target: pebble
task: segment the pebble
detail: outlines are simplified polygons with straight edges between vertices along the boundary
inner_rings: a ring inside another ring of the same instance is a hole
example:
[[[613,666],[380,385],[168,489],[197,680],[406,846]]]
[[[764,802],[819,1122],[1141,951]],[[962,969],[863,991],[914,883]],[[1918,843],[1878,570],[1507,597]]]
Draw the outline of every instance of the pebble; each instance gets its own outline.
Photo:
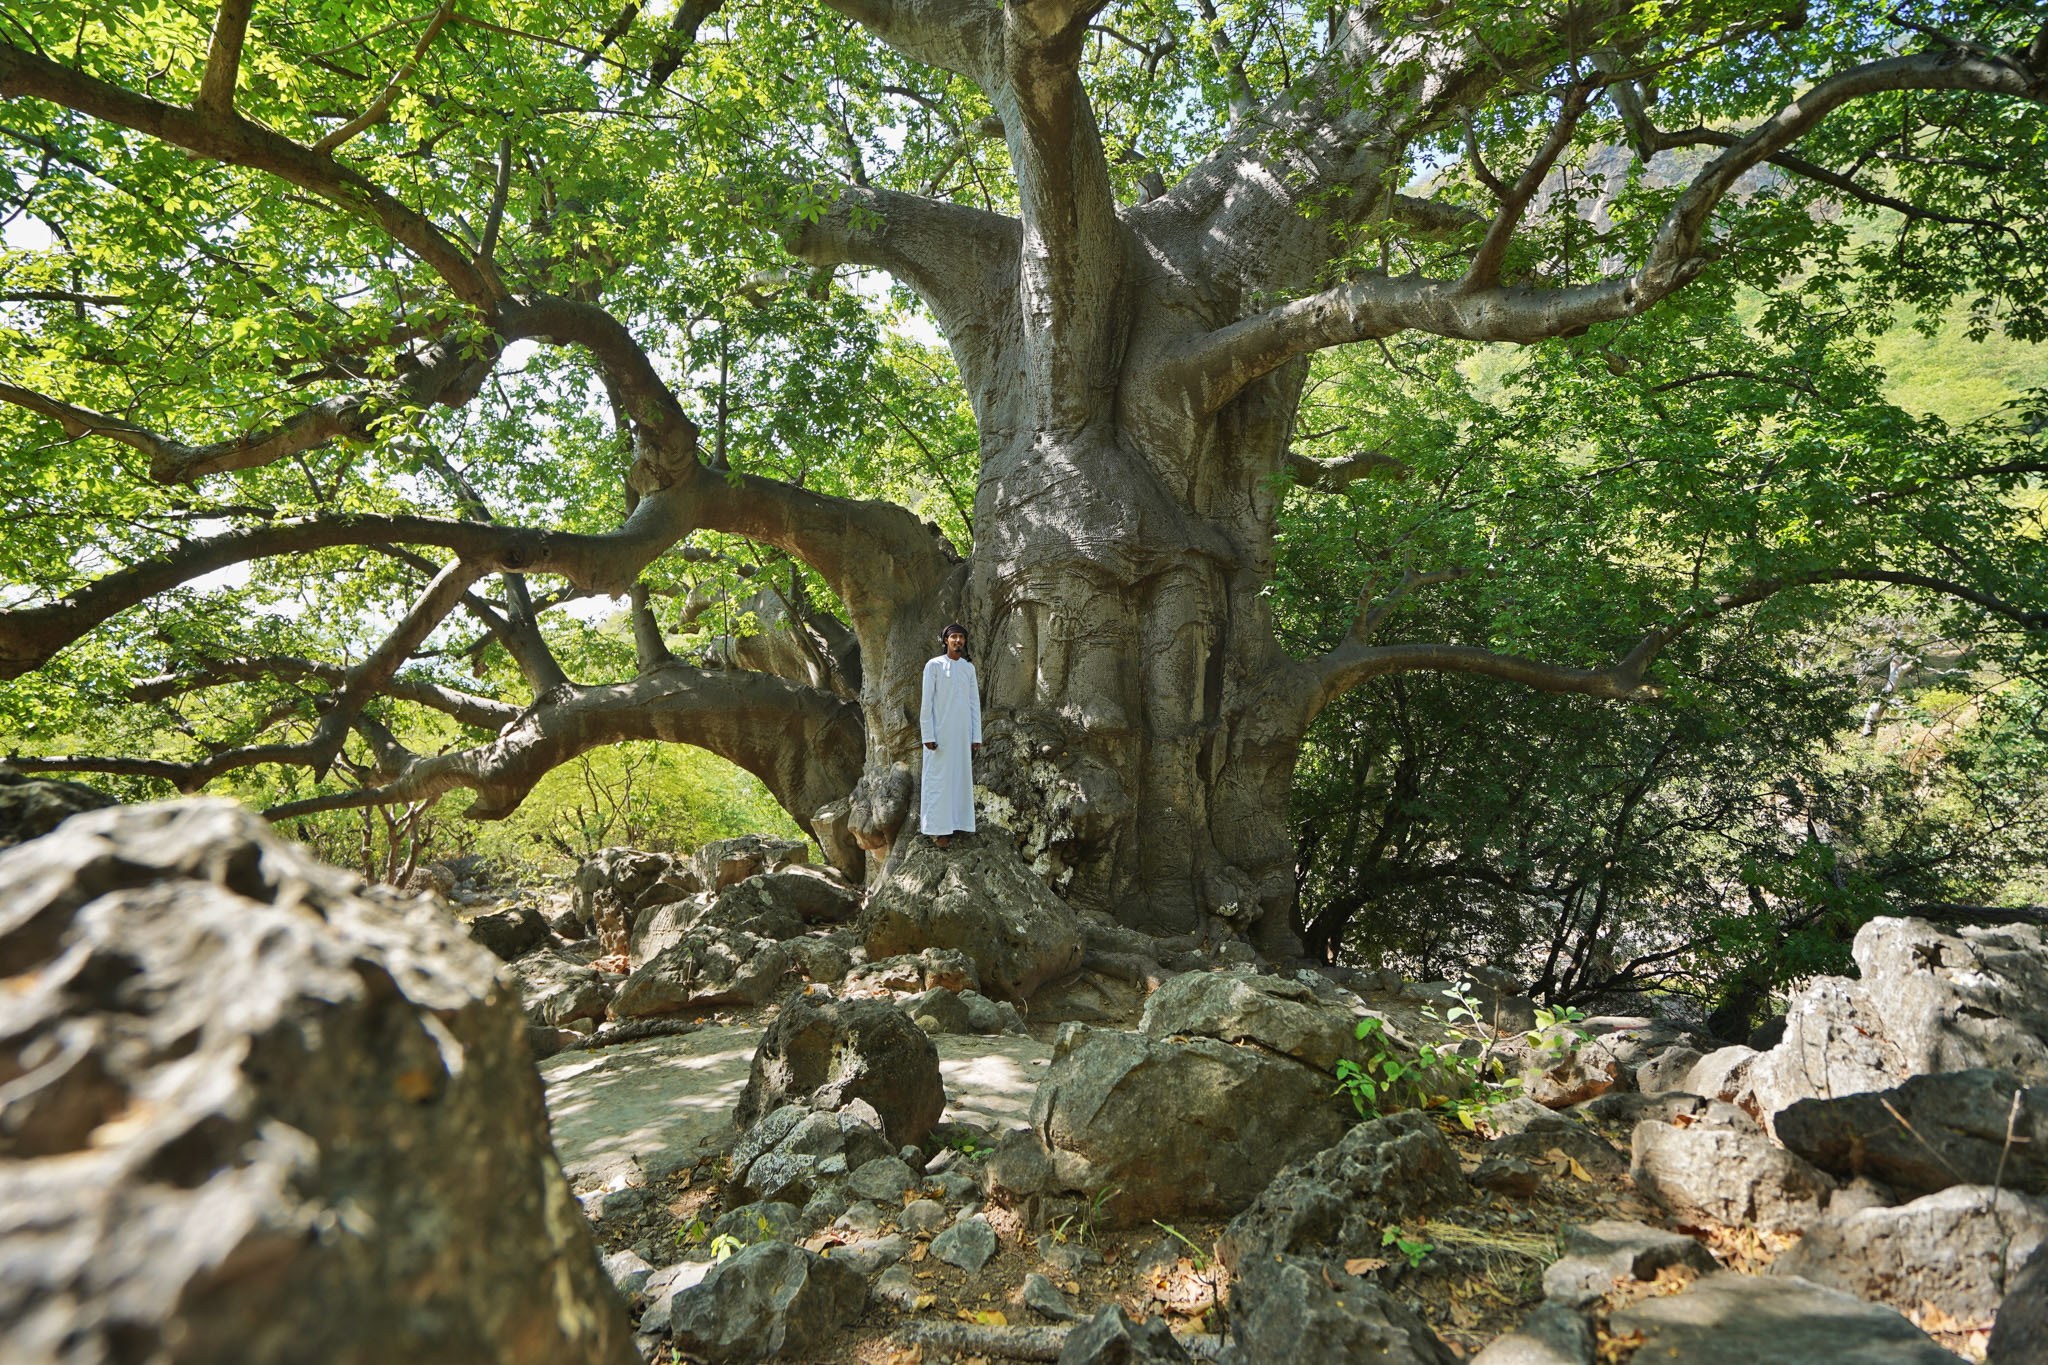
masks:
[[[910,1240],[902,1234],[890,1234],[884,1236],[866,1239],[830,1249],[829,1255],[831,1259],[852,1265],[864,1275],[873,1276],[879,1271],[902,1260],[909,1250]]]
[[[917,1311],[921,1301],[928,1302],[931,1296],[921,1288],[910,1269],[904,1265],[898,1264],[882,1272],[874,1281],[871,1288],[871,1295],[885,1304],[905,1312]]]
[[[884,1209],[876,1202],[864,1200],[852,1205],[833,1222],[832,1227],[835,1231],[852,1234],[854,1238],[880,1235],[885,1217]]]

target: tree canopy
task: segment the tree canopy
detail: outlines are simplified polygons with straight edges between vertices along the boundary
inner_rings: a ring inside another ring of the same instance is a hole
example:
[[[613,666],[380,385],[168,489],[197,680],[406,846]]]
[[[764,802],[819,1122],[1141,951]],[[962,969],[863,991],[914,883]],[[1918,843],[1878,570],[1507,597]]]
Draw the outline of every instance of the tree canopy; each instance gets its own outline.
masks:
[[[1311,723],[1339,702],[1399,715],[1392,679],[1457,674],[1703,716],[1776,677],[1785,725],[1811,704],[1757,638],[1900,593],[2004,677],[2032,669],[2048,610],[2039,488],[2048,390],[1958,423],[1896,404],[1871,348],[1902,317],[2023,348],[2048,338],[2048,23],[2019,4],[1565,4],[899,0],[327,4],[44,3],[0,8],[0,455],[8,475],[0,576],[0,722],[20,766],[198,787],[253,775],[279,817],[471,792],[471,816],[503,817],[554,767],[630,739],[692,743],[747,767],[849,872],[903,838],[916,745],[904,698],[942,620],[967,618],[989,667],[989,790],[1035,866],[1066,893],[1152,928],[1244,932],[1271,949],[1296,942],[1298,876],[1286,796]],[[570,608],[626,597],[623,634]]]

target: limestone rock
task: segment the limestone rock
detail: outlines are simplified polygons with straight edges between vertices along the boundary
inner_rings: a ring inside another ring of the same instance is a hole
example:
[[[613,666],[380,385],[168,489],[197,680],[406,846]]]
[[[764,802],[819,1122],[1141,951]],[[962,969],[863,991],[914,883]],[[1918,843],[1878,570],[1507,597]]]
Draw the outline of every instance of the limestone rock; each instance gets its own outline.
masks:
[[[531,1024],[558,1029],[578,1020],[603,1021],[615,991],[615,985],[588,966],[554,952],[528,954],[510,966],[507,972],[515,985],[527,1018]]]
[[[732,1204],[768,1199],[806,1206],[827,1185],[842,1183],[849,1172],[894,1150],[878,1128],[853,1114],[814,1112],[800,1105],[787,1105],[768,1114],[745,1132],[733,1150],[727,1191]]]
[[[695,929],[630,974],[613,999],[612,1012],[616,1018],[654,1017],[722,1005],[761,1004],[779,989],[792,964],[788,949],[771,940],[719,928]]]
[[[670,1334],[680,1351],[709,1362],[757,1361],[780,1357],[801,1360],[811,1357],[835,1332],[858,1317],[866,1305],[867,1282],[856,1268],[781,1241],[764,1241],[739,1252],[713,1269],[699,1284],[676,1294],[671,1307]]]
[[[1226,1042],[1252,1042],[1333,1075],[1338,1060],[1356,1059],[1360,1047],[1354,1034],[1359,1015],[1339,999],[1319,994],[1303,982],[1239,969],[1221,972],[1187,972],[1168,980],[1146,1000],[1140,1024],[1141,1031],[1151,1036],[1191,1035],[1211,1037]]]
[[[1902,1055],[1886,1034],[1884,1014],[1876,1004],[1870,983],[1826,977],[1817,979],[1792,998],[1785,1020],[1785,1034],[1777,1045],[1754,1060],[1748,1079],[1761,1119],[1770,1125],[1776,1114],[1803,1098],[1835,1096],[1888,1089],[1910,1073]]]
[[[1393,1365],[1453,1365],[1456,1359],[1419,1316],[1376,1285],[1318,1261],[1297,1257],[1257,1257],[1245,1263],[1230,1291],[1230,1340],[1247,1365],[1345,1365],[1362,1360]]]
[[[1623,1220],[1603,1219],[1584,1226],[1568,1225],[1561,1236],[1565,1256],[1545,1270],[1543,1281],[1546,1298],[1576,1308],[1601,1299],[1624,1281],[1654,1281],[1658,1273],[1672,1267],[1686,1267],[1705,1274],[1716,1270],[1716,1263],[1703,1246],[1689,1236]]]
[[[700,848],[693,861],[694,871],[703,889],[717,891],[761,874],[808,863],[808,845],[801,840],[786,840],[760,834],[747,834],[732,838],[708,842]]]
[[[580,864],[576,878],[573,921],[584,930],[597,936],[606,954],[622,954],[630,951],[630,935],[635,916],[651,906],[673,902],[704,888],[689,862],[665,855],[622,848],[606,848]]]
[[[1892,1090],[1826,1099],[1804,1099],[1776,1116],[1778,1135],[1787,1148],[1826,1171],[1845,1176],[1868,1174],[1909,1196],[1931,1193],[1956,1184],[2003,1185],[2028,1191],[2048,1191],[2048,1086],[2024,1088],[2008,1074],[1975,1069],[1913,1078]]]
[[[1455,1152],[1429,1116],[1410,1111],[1355,1126],[1333,1146],[1283,1170],[1225,1230],[1216,1244],[1220,1259],[1233,1270],[1280,1254],[1343,1257],[1379,1254],[1383,1227],[1457,1202],[1470,1192]]]
[[[13,1074],[0,1133],[0,1330],[11,1359],[285,1362],[429,1359],[454,1365],[572,1360],[632,1365],[631,1329],[556,1161],[521,1016],[492,959],[430,901],[379,900],[348,873],[319,864],[234,803],[207,799],[78,814],[54,833],[0,855],[0,975],[10,978],[4,1026]]]
[[[115,805],[114,799],[90,787],[74,782],[27,777],[6,764],[0,764],[0,850],[44,835],[73,814]]]
[[[848,943],[832,935],[807,934],[786,944],[798,969],[811,982],[827,986],[836,986],[844,980],[853,965]]]
[[[514,962],[546,945],[549,940],[549,929],[536,907],[528,904],[517,904],[502,909],[473,916],[462,926],[471,938],[503,961]]]
[[[1641,1092],[1654,1094],[1669,1091],[1687,1091],[1690,1074],[1703,1057],[1699,1049],[1681,1044],[1667,1047],[1635,1070],[1636,1089]]]
[[[1557,1303],[1547,1303],[1537,1308],[1517,1327],[1494,1340],[1472,1358],[1472,1365],[1594,1365],[1596,1340],[1592,1325],[1578,1312]]]
[[[1119,1031],[1074,1029],[1064,1034],[1034,1100],[1030,1125],[1039,1145],[1049,1153],[1052,1184],[1092,1196],[1115,1188],[1101,1211],[1115,1225],[1141,1224],[1151,1219],[1229,1215],[1246,1206],[1286,1163],[1332,1144],[1344,1132],[1350,1107],[1333,1098],[1327,1074],[1258,1048],[1233,1046],[1211,1038],[1172,1039]]]
[[[840,923],[854,919],[861,909],[862,893],[832,871],[796,864],[759,875],[753,879],[765,896],[793,910],[808,925]]]
[[[1164,1321],[1155,1317],[1134,1323],[1119,1304],[1110,1304],[1069,1334],[1058,1355],[1056,1365],[1182,1365],[1191,1359],[1184,1347],[1175,1339]]]
[[[805,994],[792,994],[763,1037],[735,1114],[740,1125],[750,1125],[776,1107],[792,1103],[833,1111],[855,1100],[871,1104],[892,1147],[920,1144],[938,1122],[946,1104],[937,1051],[928,1037],[891,1003],[876,1000],[814,1001]]]
[[[1794,1275],[1911,1313],[1930,1302],[1964,1323],[1990,1323],[2020,1270],[2048,1240],[2048,1202],[1986,1187],[1957,1186],[1895,1208],[1874,1207],[1821,1219],[1771,1265],[1771,1273]]]
[[[1952,1365],[1961,1358],[1945,1351],[1896,1311],[1794,1277],[1759,1277],[1724,1271],[1708,1275],[1676,1295],[1649,1298],[1609,1319],[1615,1337],[1641,1331],[1646,1336],[1634,1359],[1679,1362],[1686,1365],[1845,1365]]]
[[[713,899],[709,893],[696,893],[671,901],[666,901],[634,912],[629,938],[629,959],[634,966],[644,965],[669,947],[682,940],[703,918]]]
[[[1616,1089],[1624,1084],[1621,1064],[1614,1058],[1588,1045],[1568,1051],[1562,1056],[1540,1052],[1532,1063],[1524,1068],[1521,1075],[1523,1096],[1549,1109],[1564,1109]]]
[[[1055,1322],[1073,1322],[1081,1319],[1083,1315],[1075,1309],[1065,1293],[1045,1275],[1035,1272],[1027,1275],[1021,1294],[1023,1304],[1034,1312]]]
[[[921,839],[908,840],[891,857],[885,877],[873,890],[859,927],[872,961],[931,948],[957,949],[973,961],[983,993],[1023,1003],[1043,983],[1075,971],[1081,966],[1082,933],[1074,914],[1010,848],[988,837],[942,850]]]
[[[1638,1191],[1682,1221],[1787,1229],[1813,1221],[1825,1204],[1836,1182],[1794,1154],[1776,1146],[1761,1135],[1725,1129],[1680,1127],[1653,1121],[1640,1124],[1634,1133],[1631,1171]]]
[[[1882,1001],[1886,1034],[1910,1075],[1973,1069],[2000,1069],[2032,1085],[2048,1084],[2048,936],[2035,925],[1941,928],[1914,919],[1878,918],[1865,925],[1856,936],[1853,953],[1873,999]]]
[[[1677,1089],[1707,1098],[1733,1104],[1754,1114],[1757,1108],[1750,1076],[1756,1060],[1761,1054],[1745,1045],[1733,1045],[1710,1052],[1695,1063]]]

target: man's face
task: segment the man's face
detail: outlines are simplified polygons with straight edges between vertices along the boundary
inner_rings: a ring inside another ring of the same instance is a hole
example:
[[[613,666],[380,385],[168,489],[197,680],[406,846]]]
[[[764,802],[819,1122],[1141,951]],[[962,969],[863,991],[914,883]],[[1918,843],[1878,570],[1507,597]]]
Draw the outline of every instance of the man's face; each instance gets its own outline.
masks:
[[[955,631],[947,633],[944,637],[944,643],[947,656],[956,659],[960,657],[964,649],[965,641],[964,633]]]

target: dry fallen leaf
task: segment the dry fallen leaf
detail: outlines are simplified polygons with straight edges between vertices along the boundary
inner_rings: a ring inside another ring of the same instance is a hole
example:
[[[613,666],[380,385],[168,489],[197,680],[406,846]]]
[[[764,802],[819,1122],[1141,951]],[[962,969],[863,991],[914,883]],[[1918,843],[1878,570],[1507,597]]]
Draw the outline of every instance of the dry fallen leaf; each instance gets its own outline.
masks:
[[[912,1262],[922,1262],[929,1255],[929,1243],[919,1242],[914,1244],[907,1258]]]
[[[960,1317],[965,1321],[991,1327],[1003,1327],[1009,1325],[1006,1315],[998,1310],[961,1310]]]
[[[1583,1183],[1594,1184],[1594,1179],[1584,1166],[1574,1158],[1566,1157],[1568,1169],[1573,1178]]]
[[[1348,1259],[1343,1263],[1346,1273],[1358,1276],[1367,1275],[1386,1268],[1390,1263],[1385,1259],[1372,1257],[1357,1257]]]

